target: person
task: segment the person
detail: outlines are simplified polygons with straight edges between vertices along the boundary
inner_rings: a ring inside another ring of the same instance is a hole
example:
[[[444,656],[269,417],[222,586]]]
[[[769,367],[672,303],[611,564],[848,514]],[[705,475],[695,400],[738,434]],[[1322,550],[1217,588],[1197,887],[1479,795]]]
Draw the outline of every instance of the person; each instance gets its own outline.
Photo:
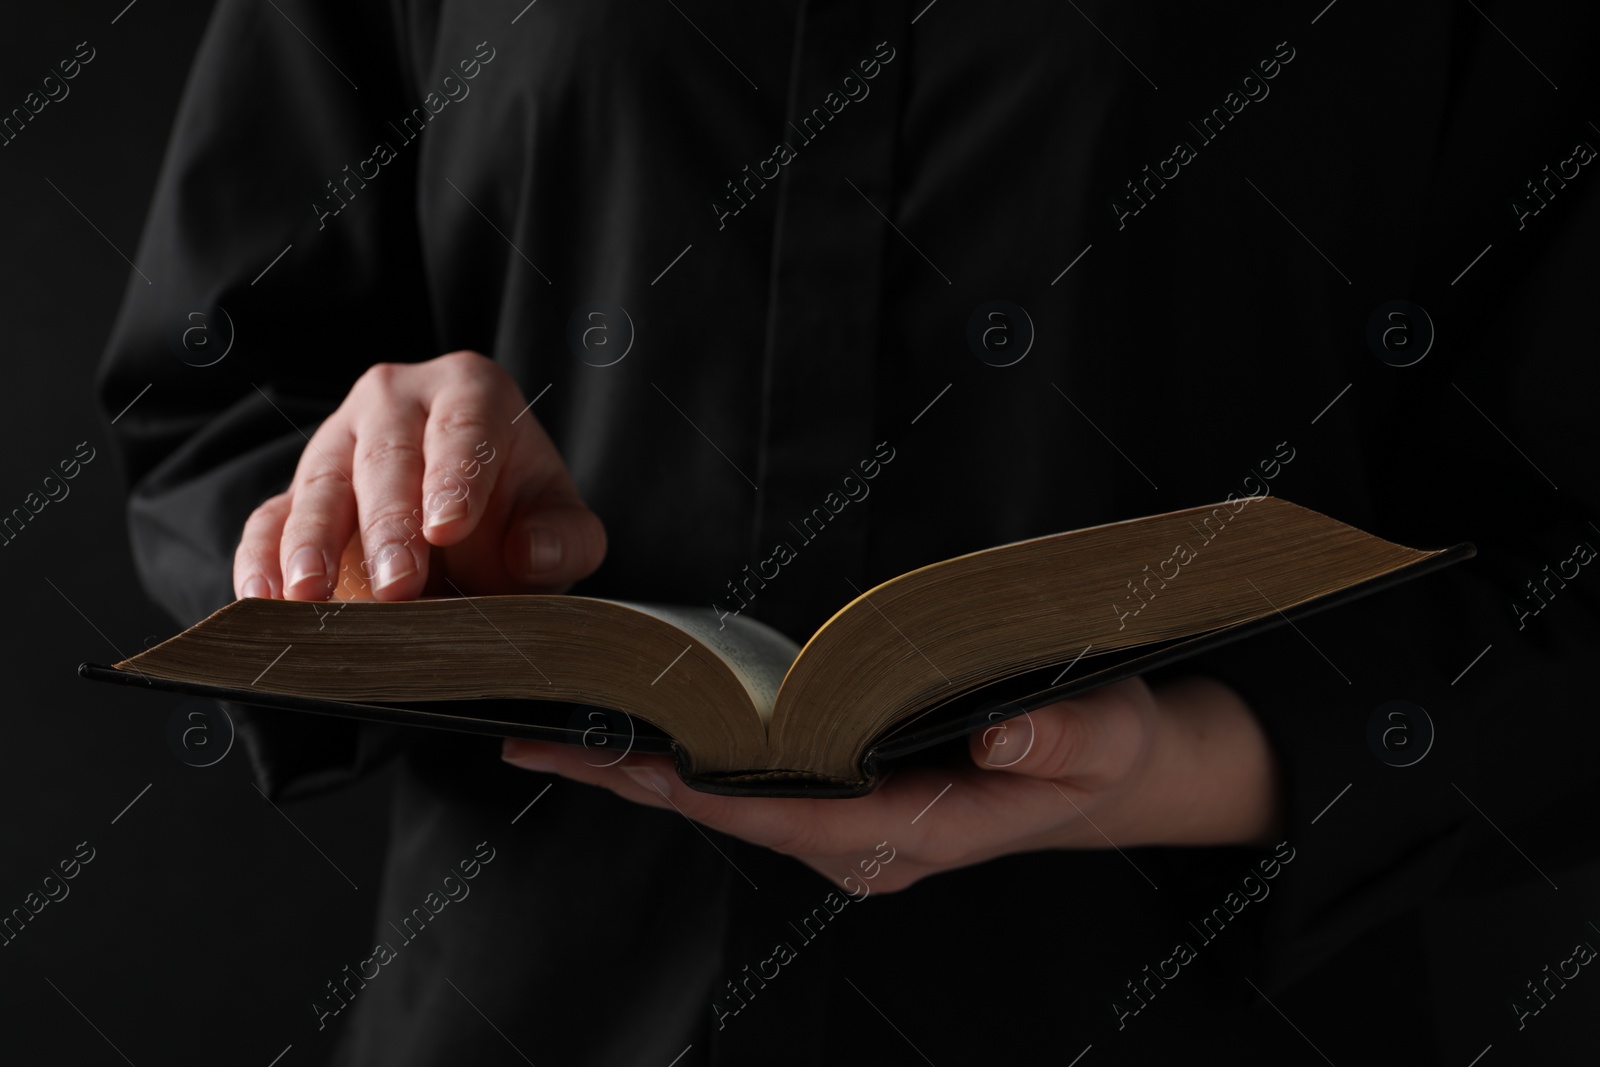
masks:
[[[582,747],[432,736],[236,708],[264,791],[280,799],[335,787],[395,757],[393,825],[373,936],[391,949],[364,981],[318,991],[303,1025],[340,1064],[484,1062],[599,1064],[1132,1061],[1225,1045],[1299,1063],[1366,1048],[1381,1025],[1388,1057],[1430,1063],[1442,1047],[1426,1005],[1413,1025],[1351,1024],[1353,983],[1378,1004],[1405,994],[1439,949],[1393,933],[1453,893],[1538,879],[1593,859],[1593,836],[1553,833],[1551,814],[1596,811],[1582,657],[1600,631],[1581,556],[1594,537],[1592,366],[1574,361],[1595,200],[1580,190],[1594,138],[1474,14],[1440,2],[1386,14],[1384,34],[1356,9],[1290,16],[1274,5],[1091,18],[1074,5],[842,3],[451,6],[222,0],[196,57],[138,259],[98,387],[108,414],[151,386],[113,427],[130,477],[130,538],[149,593],[186,624],[240,595],[323,602],[348,578],[374,598],[562,591],[739,610],[802,640],[859,590],[916,566],[993,544],[1257,492],[1274,492],[1404,544],[1476,543],[1473,563],[1054,707],[909,760],[872,796],[851,800],[726,798],[694,791],[640,752],[607,766]],[[389,931],[478,848],[493,851],[447,923]],[[1537,42],[1572,99],[1595,77],[1570,33]],[[1399,700],[1405,739],[1368,745],[1372,715]],[[781,542],[793,557],[738,596],[737,579]],[[1507,708],[1546,715],[1541,738],[1503,729]],[[1515,128],[1485,132],[1498,108],[1527,105]],[[791,525],[831,499],[824,529]]]

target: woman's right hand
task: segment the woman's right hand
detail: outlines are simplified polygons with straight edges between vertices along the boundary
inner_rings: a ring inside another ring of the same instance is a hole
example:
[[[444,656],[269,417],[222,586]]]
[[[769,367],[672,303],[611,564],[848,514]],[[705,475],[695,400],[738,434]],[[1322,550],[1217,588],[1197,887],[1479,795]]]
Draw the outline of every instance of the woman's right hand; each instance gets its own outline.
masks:
[[[375,364],[357,381],[339,408],[322,423],[303,452],[288,490],[263,502],[246,521],[233,566],[236,595],[326,601],[338,588],[340,599],[404,600],[425,594],[560,592],[598,568],[607,549],[603,524],[582,501],[562,460],[510,375],[490,358],[460,350],[420,364]]]

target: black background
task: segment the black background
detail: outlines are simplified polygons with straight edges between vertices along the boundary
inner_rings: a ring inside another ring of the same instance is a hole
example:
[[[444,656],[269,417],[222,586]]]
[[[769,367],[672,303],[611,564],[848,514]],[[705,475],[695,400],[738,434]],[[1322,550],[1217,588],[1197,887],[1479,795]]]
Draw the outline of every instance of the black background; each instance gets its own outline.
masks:
[[[386,776],[325,799],[274,809],[254,788],[242,744],[210,768],[185,766],[167,745],[167,721],[183,699],[132,691],[104,691],[74,676],[78,661],[111,662],[175,631],[174,623],[146,599],[135,578],[125,532],[124,487],[92,389],[95,368],[131,271],[120,253],[133,257],[178,98],[211,5],[197,0],[137,3],[112,25],[124,2],[9,6],[0,20],[0,95],[8,112],[83,40],[97,51],[61,101],[48,105],[1,154],[0,333],[6,347],[7,395],[0,486],[10,510],[84,440],[97,456],[0,554],[6,590],[4,730],[0,751],[0,908],[8,913],[84,840],[96,851],[61,901],[48,905],[0,955],[0,1063],[123,1063],[106,1039],[134,1064],[267,1064],[293,1042],[283,1065],[321,1063],[332,1050],[331,1032],[317,1035],[308,1005],[325,980],[366,949],[386,831]]]

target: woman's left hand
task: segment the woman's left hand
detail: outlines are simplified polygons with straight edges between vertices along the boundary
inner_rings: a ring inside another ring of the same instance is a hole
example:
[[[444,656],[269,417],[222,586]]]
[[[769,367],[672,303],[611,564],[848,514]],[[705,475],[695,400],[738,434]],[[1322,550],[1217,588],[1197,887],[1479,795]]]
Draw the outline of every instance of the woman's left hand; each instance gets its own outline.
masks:
[[[1049,849],[1266,844],[1274,840],[1282,820],[1276,759],[1252,711],[1233,689],[1214,679],[1193,675],[1152,690],[1140,677],[1119,682],[974,733],[970,739],[971,765],[956,768],[904,764],[872,795],[849,800],[731,797],[700,792],[682,783],[668,757],[631,754],[614,766],[596,767],[583,747],[515,739],[504,742],[504,759],[521,767],[601,786],[630,801],[676,811],[700,824],[794,857],[839,885],[885,841],[893,848],[894,862],[883,866],[873,884],[878,891],[902,889],[924,877],[1012,853]]]

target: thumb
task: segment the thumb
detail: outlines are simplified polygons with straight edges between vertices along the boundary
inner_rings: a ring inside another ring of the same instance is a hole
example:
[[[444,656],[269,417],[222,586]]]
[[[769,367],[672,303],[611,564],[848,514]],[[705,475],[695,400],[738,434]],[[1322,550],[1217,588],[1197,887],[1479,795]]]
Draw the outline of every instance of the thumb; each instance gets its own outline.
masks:
[[[971,758],[979,768],[1044,779],[1071,778],[1083,784],[1118,779],[1141,758],[1148,746],[1154,723],[1143,713],[1141,697],[1149,691],[1137,677],[997,723],[970,736]]]
[[[522,506],[508,524],[503,558],[509,574],[532,584],[560,588],[567,586],[593,573],[603,561],[607,547],[606,533],[600,518],[573,491],[554,496],[546,494]]]

